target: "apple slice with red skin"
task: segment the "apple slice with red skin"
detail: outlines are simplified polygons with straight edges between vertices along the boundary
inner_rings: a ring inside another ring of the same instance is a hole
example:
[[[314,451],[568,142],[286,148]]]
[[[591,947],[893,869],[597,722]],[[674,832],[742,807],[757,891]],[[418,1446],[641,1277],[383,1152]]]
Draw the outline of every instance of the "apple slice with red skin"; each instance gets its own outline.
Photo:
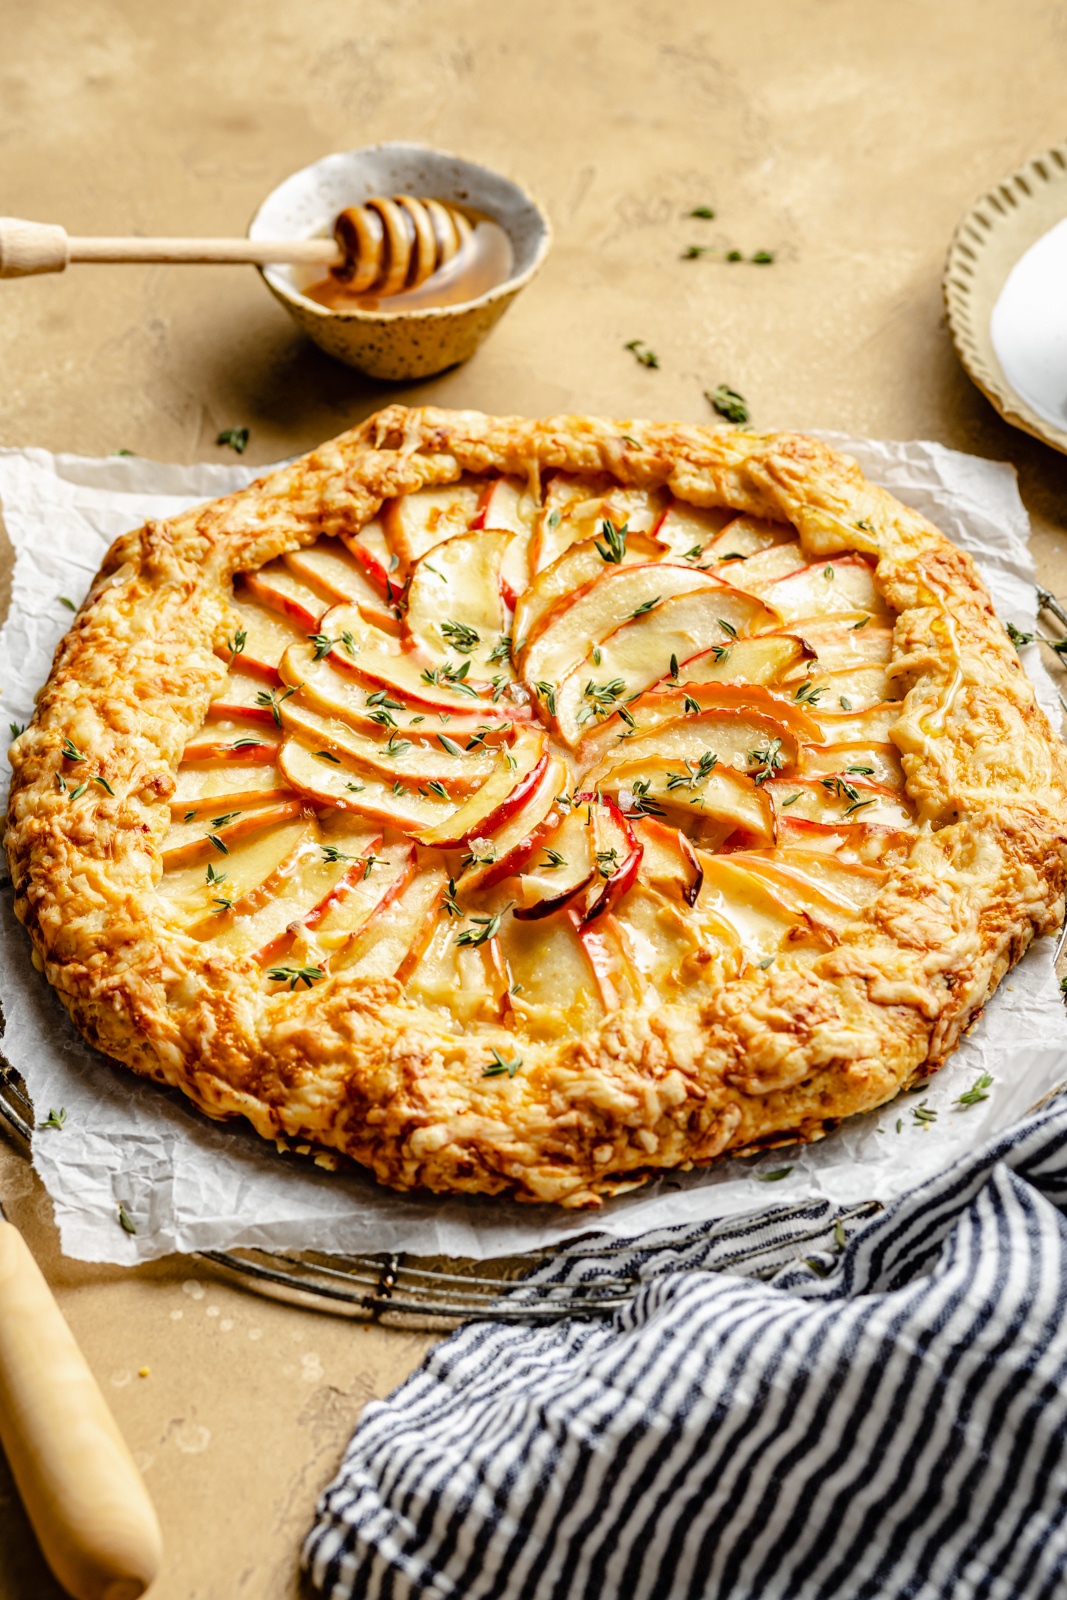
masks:
[[[206,715],[207,722],[225,721],[238,722],[248,721],[256,723],[273,724],[273,717],[270,708],[258,703],[257,697],[262,688],[262,681],[231,670],[221,695],[210,703]]]
[[[543,839],[558,826],[559,815],[553,808],[557,799],[567,787],[569,776],[566,766],[558,757],[551,756],[546,764],[541,779],[525,804],[495,832],[492,841],[496,855],[493,861],[474,861],[464,872],[458,883],[461,890],[486,889],[521,871]]]
[[[711,561],[710,567],[717,575],[744,591],[762,595],[770,585],[807,566],[808,558],[794,539],[756,552],[742,560]]]
[[[789,669],[788,676],[792,678],[805,675],[810,667],[812,671],[820,673],[889,663],[892,657],[893,629],[883,625],[868,612],[855,612],[830,619],[819,617],[798,618],[793,631],[808,645],[812,659]]]
[[[294,792],[274,765],[251,768],[225,763],[200,767],[180,767],[176,776],[176,788],[170,802],[172,815],[179,817],[188,811],[198,814],[264,805],[294,798]]]
[[[608,912],[591,924],[583,922],[580,912],[572,907],[565,913],[587,957],[606,1010],[611,1011],[639,1002],[643,996],[644,985],[631,955],[625,935],[617,920]]]
[[[737,856],[709,854],[701,851],[697,854],[705,873],[696,910],[710,913],[733,929],[749,962],[760,963],[792,945],[812,944],[822,948],[832,947],[837,938],[829,927],[798,907],[780,887],[748,869]]]
[[[224,762],[232,764],[259,765],[276,760],[280,744],[278,740],[245,735],[229,740],[203,740],[192,742],[186,745],[181,758],[183,764]]]
[[[604,773],[597,783],[600,793],[619,797],[620,809],[630,816],[648,814],[654,805],[662,815],[688,816],[695,825],[707,821],[725,824],[729,830],[743,829],[746,836],[765,846],[773,846],[775,838],[775,818],[770,799],[752,779],[724,764],[717,765],[692,789],[671,784],[670,779],[678,774],[679,762],[663,757],[646,757],[642,761],[617,765]]]
[[[427,927],[427,918],[438,921],[447,876],[442,869],[425,866],[399,894],[338,950],[330,962],[330,971],[343,971],[365,977],[395,977],[409,955],[422,942],[423,949],[433,931],[433,926]]]
[[[805,745],[800,774],[805,778],[844,773],[852,782],[852,777],[860,777],[875,786],[881,786],[897,795],[905,792],[905,778],[898,748],[892,742],[857,742],[828,745]],[[849,774],[849,768],[862,768],[866,770]]]
[[[408,739],[427,741],[439,745],[438,735],[442,732],[464,747],[475,737],[481,745],[502,743],[516,723],[533,721],[531,707],[509,705],[506,715],[485,702],[469,701],[470,711],[450,714],[446,723],[434,713],[401,705],[386,693],[387,706],[371,699],[384,693],[362,685],[354,675],[337,671],[329,657],[315,661],[312,646],[292,646],[282,658],[278,668],[284,683],[299,689],[296,699],[321,715],[341,719],[357,732],[379,738],[384,737],[395,722],[397,733]]]
[[[510,532],[514,537],[506,547],[500,574],[501,590],[505,603],[513,611],[530,582],[530,546],[538,514],[538,503],[521,479],[501,477],[490,481],[485,490],[471,529]]]
[[[241,671],[276,687],[280,681],[276,667],[289,644],[305,642],[306,635],[279,616],[249,598],[235,597],[230,604],[238,619],[234,633],[230,635],[230,645],[234,644],[239,633],[245,636],[241,649],[235,652],[221,642],[215,653]]]
[[[332,764],[319,758],[298,739],[290,738],[282,745],[278,766],[285,782],[317,805],[328,805],[337,809],[354,813],[413,836],[440,823],[455,811],[455,804],[401,785],[398,791],[391,785],[343,762]]]
[[[851,823],[876,824],[894,829],[909,827],[913,819],[900,792],[887,786],[870,782],[865,774],[851,773],[846,769],[822,778],[774,779],[765,785],[773,800],[780,824],[787,818],[835,827]],[[851,810],[857,801],[864,802],[855,810]]]
[[[821,721],[825,714],[835,715],[839,712],[860,713],[889,703],[893,697],[895,686],[884,664],[857,666],[823,672],[820,664],[807,675],[819,693],[817,712]]]
[[[846,859],[854,858],[871,865],[896,850],[911,849],[915,839],[914,831],[873,823],[858,822],[824,823],[786,813],[778,817],[778,844],[783,847],[839,853]]]
[[[516,600],[512,631],[515,643],[514,654],[517,659],[549,610],[562,600],[584,590],[604,573],[606,564],[598,545],[604,545],[603,539],[591,537],[571,545],[552,563],[538,572],[530,585]],[[628,535],[621,565],[643,565],[660,560],[666,552],[655,540],[644,534]]]
[[[739,556],[745,560],[777,547],[797,545],[797,531],[791,524],[767,520],[744,512],[730,518],[705,550],[702,560],[720,563],[732,556]]]
[[[263,962],[276,959],[293,946],[310,957],[313,952],[322,960],[362,930],[404,891],[416,871],[416,852],[410,844],[393,847],[385,860],[375,855],[383,843],[380,833],[347,865],[337,880],[300,919],[295,920],[256,951],[256,958]],[[374,875],[383,865],[386,870],[375,879]]]
[[[674,597],[694,591],[707,591],[709,616],[725,618],[737,631],[748,630],[753,617],[767,618],[763,626],[773,626],[777,619],[755,599],[735,604],[735,591],[710,574],[663,562],[610,566],[582,590],[557,600],[541,619],[525,645],[518,664],[523,677],[532,683],[541,680],[556,684],[586,661],[592,647],[600,644],[622,626]]]
[[[664,761],[673,766],[681,782],[673,787],[699,788],[686,763],[695,767],[704,759],[715,756],[714,769],[723,764],[743,774],[761,765],[751,759],[754,751],[775,750],[778,767],[793,767],[797,763],[801,746],[799,737],[786,717],[766,715],[748,705],[713,705],[701,711],[658,721],[649,729],[615,745],[582,779],[583,788],[600,789],[614,768],[622,764],[631,770],[644,759]]]
[[[405,579],[418,559],[446,539],[468,531],[477,512],[482,492],[482,484],[456,483],[433,488],[424,488],[385,502],[380,513],[380,520],[390,546],[399,558],[402,572]]]
[[[475,531],[446,540],[416,562],[409,583],[402,637],[438,663],[455,651],[470,662],[470,672],[476,676],[491,677],[501,669],[488,658],[503,640],[504,617],[500,580],[502,560],[512,536],[504,531]],[[446,630],[450,628],[469,629],[473,639],[472,647],[461,650]]]
[[[811,617],[824,617],[857,612],[868,615],[884,624],[889,616],[888,608],[877,587],[874,564],[858,554],[807,565],[769,585],[761,591],[763,598],[777,610],[786,621],[800,632],[799,620]]]
[[[193,837],[181,836],[180,841],[169,844],[161,853],[164,872],[177,870],[204,860],[222,858],[240,841],[271,826],[298,818],[305,810],[304,800],[297,798],[263,809],[249,812],[230,823]]]
[[[777,684],[811,656],[810,647],[797,635],[771,633],[735,640],[725,639],[683,661],[680,657],[677,680],[664,676],[654,688],[668,688],[695,683],[733,683],[759,685]]]
[[[378,626],[389,631],[395,622],[395,613],[366,575],[362,567],[339,540],[323,538],[312,547],[286,554],[282,559],[293,577],[308,587],[326,607],[341,604],[356,605]]]
[[[583,902],[586,891],[597,882],[599,877],[592,820],[593,806],[576,804],[563,815],[554,832],[540,837],[539,844],[544,858],[534,859],[538,852],[532,852],[528,863],[529,869],[521,878],[519,888],[522,903],[513,913],[521,921],[534,921]],[[553,867],[549,849],[559,859]]]
[[[884,869],[842,859],[827,852],[790,850],[771,856],[740,854],[731,857],[731,861],[765,882],[791,904],[808,911],[819,921],[840,929],[849,925],[883,886],[887,875]]]
[[[904,708],[900,701],[887,701],[858,711],[843,711],[818,704],[815,713],[823,731],[822,743],[826,745],[889,742],[892,728],[901,720]]]
[[[594,536],[605,496],[614,486],[614,480],[605,474],[589,477],[582,477],[562,472],[554,472],[544,486],[542,503],[530,544],[530,570],[535,575],[553,563],[572,543]]]
[[[314,593],[287,568],[282,559],[268,563],[257,571],[240,574],[235,580],[238,592],[246,595],[277,614],[306,634],[317,631],[319,619],[326,607]]]
[[[477,791],[446,819],[418,834],[419,842],[428,847],[448,849],[467,844],[473,837],[488,837],[502,827],[532,796],[543,776],[549,760],[543,735],[538,729],[521,729],[509,752],[504,752],[495,772]]]
[[[231,844],[228,855],[213,853],[205,864],[204,858],[185,861],[171,859],[183,854],[177,847],[169,851],[165,872],[157,892],[177,910],[190,934],[197,938],[214,937],[227,926],[229,902],[238,906],[265,881],[269,879],[315,829],[314,816],[307,814],[269,824]]]
[[[692,907],[696,904],[703,878],[703,870],[696,852],[684,833],[651,817],[633,818],[633,831],[643,847],[641,878],[658,892]]]
[[[333,666],[353,674],[376,689],[383,689],[392,697],[422,709],[469,714],[475,707],[480,712],[491,710],[491,702],[482,698],[473,686],[470,691],[449,686],[440,676],[440,662],[421,650],[403,649],[384,632],[371,626],[356,608],[338,607],[326,613],[321,622],[321,631],[331,638],[351,634],[354,654],[343,648],[334,648],[327,656]]]
[[[675,560],[687,557],[696,562],[704,561],[706,550],[712,546],[724,528],[737,519],[737,513],[726,507],[703,508],[672,498],[652,528],[651,533],[669,552],[669,559]]]
[[[406,786],[439,784],[451,794],[464,795],[484,784],[497,770],[499,763],[499,747],[485,746],[476,751],[454,754],[442,746],[423,741],[386,741],[358,733],[337,718],[324,717],[292,699],[282,704],[281,713],[286,732],[295,735],[319,756],[324,751],[335,753],[380,780],[399,781]],[[396,753],[388,755],[391,744]]]
[[[339,538],[377,593],[391,604],[397,599],[401,585],[392,581],[394,557],[380,520],[376,518],[368,522],[356,533],[341,531]]]

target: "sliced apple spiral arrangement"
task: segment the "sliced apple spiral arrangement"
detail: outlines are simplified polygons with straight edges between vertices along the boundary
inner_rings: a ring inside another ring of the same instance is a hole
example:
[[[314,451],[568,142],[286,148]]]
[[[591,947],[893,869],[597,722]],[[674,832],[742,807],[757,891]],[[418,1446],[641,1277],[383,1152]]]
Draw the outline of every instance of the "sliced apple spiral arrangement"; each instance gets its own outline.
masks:
[[[809,561],[791,525],[684,505],[664,492],[622,490],[601,477],[559,472],[538,497],[507,475],[393,497],[360,532],[291,552],[238,579],[227,685],[183,754],[160,884],[196,937],[260,960],[275,983],[310,986],[336,970],[400,981],[411,998],[450,1014],[464,1028],[486,1023],[541,1040],[588,1029],[613,1009],[689,1000],[781,952],[821,954],[884,881],[887,863],[915,829],[890,728],[901,712],[889,667],[892,619],[867,558]]]
[[[243,492],[118,539],[58,655],[30,726],[16,741],[6,843],[20,916],[42,968],[88,1039],[138,1072],[178,1086],[213,1117],[245,1115],[265,1138],[352,1157],[389,1184],[589,1206],[660,1171],[828,1134],[842,1117],[879,1106],[943,1061],[1015,959],[1063,916],[1067,765],[968,556],[822,444],[800,437],[572,417],[539,422],[395,407]]]

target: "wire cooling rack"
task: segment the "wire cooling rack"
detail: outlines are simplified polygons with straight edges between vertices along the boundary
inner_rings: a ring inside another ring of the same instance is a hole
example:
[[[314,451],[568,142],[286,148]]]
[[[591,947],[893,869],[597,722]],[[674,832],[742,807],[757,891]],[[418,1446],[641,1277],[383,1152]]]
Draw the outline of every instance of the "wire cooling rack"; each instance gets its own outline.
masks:
[[[611,1268],[620,1246],[572,1246],[590,1268],[581,1284],[547,1281],[549,1263],[560,1258],[560,1251],[545,1250],[480,1262],[387,1253],[338,1256],[317,1252],[271,1252],[259,1249],[201,1252],[200,1257],[231,1273],[258,1292],[358,1319],[398,1325],[449,1326],[461,1321],[538,1322],[610,1316],[627,1305],[650,1275]],[[766,1279],[803,1251],[839,1250],[842,1237],[882,1208],[877,1201],[869,1201],[835,1214],[815,1216],[809,1204],[778,1208],[773,1212],[787,1243],[738,1239],[735,1247],[716,1251],[717,1270]],[[35,1125],[32,1103],[17,1072],[0,1055],[0,1120],[28,1147]],[[1034,637],[1052,653],[1059,668],[1067,668],[1067,607],[1040,585],[1036,591],[1039,625]],[[708,1228],[704,1237],[710,1242],[742,1231],[734,1219]],[[1058,642],[1040,630],[1041,613],[1053,616],[1065,632]],[[1066,923],[1055,954],[1061,956],[1067,935]],[[1067,703],[1059,682],[1055,688],[1066,715]]]
[[[593,1246],[571,1246],[583,1261],[583,1283],[545,1281],[549,1263],[560,1260],[560,1251],[544,1250],[479,1262],[388,1253],[336,1256],[318,1252],[271,1252],[260,1249],[200,1252],[198,1256],[235,1275],[247,1286],[268,1296],[386,1325],[444,1327],[468,1320],[526,1323],[609,1316],[627,1305],[651,1274],[622,1271],[612,1259],[620,1254],[620,1245]],[[785,1226],[787,1244],[739,1238],[734,1247],[717,1252],[717,1270],[765,1279],[802,1253],[839,1250],[842,1236],[882,1208],[871,1200],[837,1214],[823,1213],[809,1203],[778,1208],[773,1216]],[[0,1057],[0,1119],[28,1149],[36,1124],[32,1105],[19,1074]],[[736,1218],[707,1229],[708,1241],[738,1231]]]

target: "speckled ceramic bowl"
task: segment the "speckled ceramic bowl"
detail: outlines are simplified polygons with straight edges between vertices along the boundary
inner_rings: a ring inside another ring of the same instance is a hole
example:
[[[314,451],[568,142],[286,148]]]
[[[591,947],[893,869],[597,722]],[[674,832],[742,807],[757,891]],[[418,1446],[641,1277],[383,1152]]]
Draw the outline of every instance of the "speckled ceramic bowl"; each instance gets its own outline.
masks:
[[[394,142],[328,156],[290,176],[264,200],[247,230],[251,239],[329,236],[337,213],[374,195],[403,193],[434,197],[471,206],[496,220],[509,234],[514,254],[513,272],[505,282],[469,301],[445,307],[403,310],[330,310],[300,292],[311,280],[306,268],[273,265],[260,270],[269,288],[303,330],[328,354],[378,379],[401,380],[427,377],[469,358],[518,293],[538,270],[550,246],[551,228],[539,205],[514,182],[476,163],[413,143]]]

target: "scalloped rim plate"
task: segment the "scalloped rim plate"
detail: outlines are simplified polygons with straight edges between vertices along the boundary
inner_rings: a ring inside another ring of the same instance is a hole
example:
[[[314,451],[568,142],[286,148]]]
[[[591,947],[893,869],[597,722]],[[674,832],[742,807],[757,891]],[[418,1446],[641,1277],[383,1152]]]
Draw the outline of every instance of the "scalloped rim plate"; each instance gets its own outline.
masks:
[[[1030,247],[1067,216],[1067,140],[1025,164],[995,186],[971,207],[958,225],[949,249],[942,285],[951,334],[965,370],[1005,420],[1067,454],[1067,429],[1059,428],[1035,411],[1006,378],[992,344],[991,315],[1011,270]]]

